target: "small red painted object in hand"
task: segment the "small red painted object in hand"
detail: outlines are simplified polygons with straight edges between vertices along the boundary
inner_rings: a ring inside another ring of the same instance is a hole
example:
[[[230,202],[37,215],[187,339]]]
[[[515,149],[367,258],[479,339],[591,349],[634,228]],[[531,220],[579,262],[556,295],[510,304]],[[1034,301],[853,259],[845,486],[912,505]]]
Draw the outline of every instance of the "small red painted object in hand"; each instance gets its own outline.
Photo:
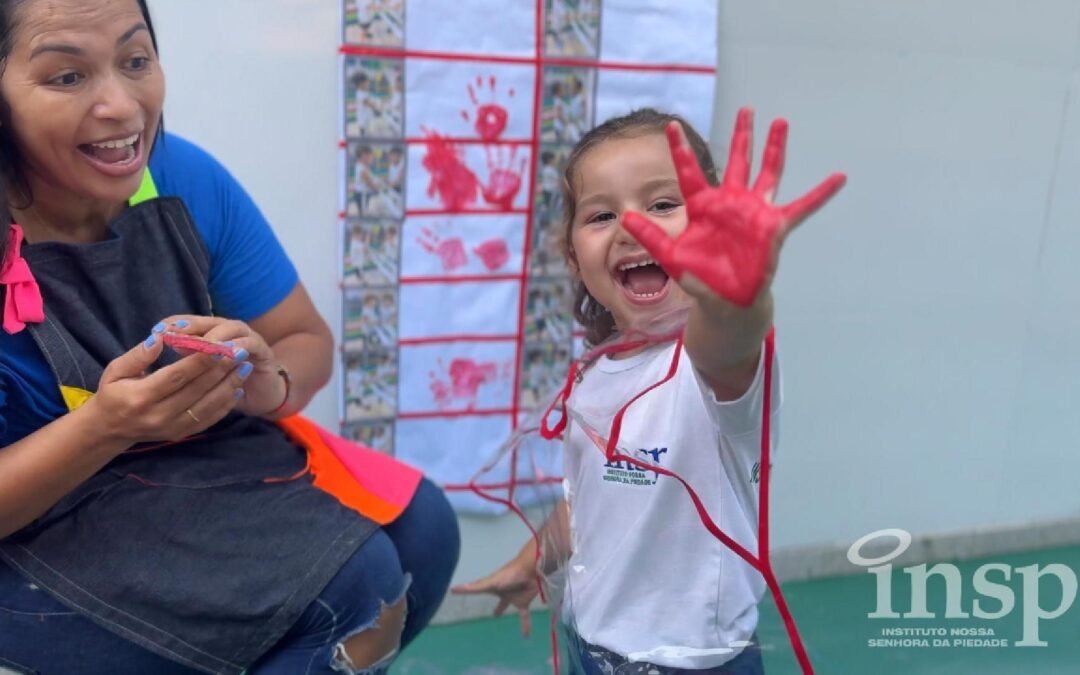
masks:
[[[218,355],[234,359],[235,349],[221,342],[206,339],[201,337],[174,332],[167,332],[162,335],[163,342],[170,348],[213,355]]]
[[[709,185],[680,125],[676,121],[669,124],[666,131],[688,215],[687,228],[674,239],[644,216],[633,212],[625,213],[624,226],[646,249],[675,281],[679,281],[689,272],[724,300],[743,307],[751,306],[762,290],[770,284],[776,269],[779,250],[787,235],[839,191],[847,181],[843,173],[834,173],[805,195],[782,207],[771,204],[783,169],[788,126],[786,120],[778,119],[772,123],[764,151],[761,170],[753,187],[748,187],[752,146],[752,111],[747,107],[739,111],[731,144],[729,160],[720,185],[715,188]]]

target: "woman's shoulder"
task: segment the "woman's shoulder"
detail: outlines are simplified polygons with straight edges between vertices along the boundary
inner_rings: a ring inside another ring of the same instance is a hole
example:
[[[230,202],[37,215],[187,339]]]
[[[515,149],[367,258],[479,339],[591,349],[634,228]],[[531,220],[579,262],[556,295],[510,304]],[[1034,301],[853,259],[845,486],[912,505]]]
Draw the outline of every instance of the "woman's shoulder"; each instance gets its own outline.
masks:
[[[155,145],[149,161],[149,168],[160,191],[170,187],[181,187],[187,182],[196,184],[200,181],[214,180],[226,174],[225,169],[217,159],[202,147],[182,136],[169,132],[162,134]]]

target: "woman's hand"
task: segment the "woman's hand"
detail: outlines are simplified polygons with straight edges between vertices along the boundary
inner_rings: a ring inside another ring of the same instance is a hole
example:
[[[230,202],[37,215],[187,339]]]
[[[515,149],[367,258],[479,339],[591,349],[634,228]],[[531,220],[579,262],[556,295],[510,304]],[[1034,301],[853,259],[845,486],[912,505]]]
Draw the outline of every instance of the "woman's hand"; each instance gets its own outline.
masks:
[[[149,375],[147,371],[164,350],[161,335],[167,327],[162,323],[157,326],[146,341],[110,362],[103,373],[97,392],[84,406],[92,411],[96,429],[103,431],[106,438],[123,441],[128,446],[144,442],[177,441],[205,430],[226,416],[243,397],[244,373],[251,367],[242,360],[215,359],[203,354],[192,354]]]
[[[686,229],[674,239],[645,217],[636,213],[626,213],[623,226],[689,294],[707,303],[719,299],[748,308],[770,284],[775,273],[780,248],[787,235],[804,220],[821,207],[844,185],[846,178],[841,172],[833,174],[804,196],[784,206],[772,205],[784,164],[788,123],[780,118],[772,123],[764,152],[761,171],[752,188],[748,187],[752,146],[752,112],[748,107],[739,111],[731,144],[730,155],[721,185],[714,187],[709,186],[679,124],[673,121],[666,130],[689,220]]]
[[[188,315],[176,315],[163,320],[170,330],[230,344],[236,349],[234,360],[238,362],[248,362],[250,366],[240,365],[240,373],[244,378],[243,389],[245,393],[237,406],[238,410],[248,415],[261,416],[272,412],[285,402],[288,392],[287,382],[281,374],[272,349],[261,335],[244,322],[216,317]]]
[[[526,637],[530,634],[531,624],[529,608],[533,600],[539,593],[538,579],[536,569],[534,548],[527,547],[520,554],[501,568],[487,577],[451,588],[453,594],[493,594],[499,599],[494,615],[500,617],[511,605],[519,612],[522,635]]]

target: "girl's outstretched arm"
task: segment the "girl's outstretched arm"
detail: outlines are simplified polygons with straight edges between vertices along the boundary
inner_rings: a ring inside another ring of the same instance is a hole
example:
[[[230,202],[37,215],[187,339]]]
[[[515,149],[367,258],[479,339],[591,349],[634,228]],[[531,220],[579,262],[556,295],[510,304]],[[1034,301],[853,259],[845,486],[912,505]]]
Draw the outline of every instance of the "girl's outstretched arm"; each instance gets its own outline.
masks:
[[[694,300],[684,338],[688,355],[722,401],[740,397],[753,381],[763,339],[772,323],[773,307],[771,284],[776,272],[780,248],[789,233],[836,194],[846,181],[844,174],[833,174],[801,198],[780,207],[772,203],[783,168],[788,123],[779,118],[771,126],[758,179],[749,187],[752,111],[746,107],[738,113],[727,166],[720,186],[709,186],[679,123],[672,123],[666,130],[688,216],[688,227],[678,236],[670,239],[664,231],[639,213],[626,213],[623,225]]]

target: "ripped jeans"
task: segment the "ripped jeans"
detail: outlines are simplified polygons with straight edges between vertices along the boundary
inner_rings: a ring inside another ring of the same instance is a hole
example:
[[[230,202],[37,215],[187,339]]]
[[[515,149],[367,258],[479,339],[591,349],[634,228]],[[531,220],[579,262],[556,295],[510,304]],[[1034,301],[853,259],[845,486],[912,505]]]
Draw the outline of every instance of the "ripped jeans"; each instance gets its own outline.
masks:
[[[393,659],[393,653],[374,666],[353,669],[338,646],[350,637],[374,626],[383,609],[405,597],[408,609],[399,648],[407,646],[430,621],[444,597],[458,559],[460,543],[456,517],[440,489],[425,479],[406,510],[395,522],[382,528],[363,544],[281,640],[246,672],[250,675],[383,675]],[[0,562],[0,675],[193,675],[197,672],[152,653],[104,629],[45,594]]]

